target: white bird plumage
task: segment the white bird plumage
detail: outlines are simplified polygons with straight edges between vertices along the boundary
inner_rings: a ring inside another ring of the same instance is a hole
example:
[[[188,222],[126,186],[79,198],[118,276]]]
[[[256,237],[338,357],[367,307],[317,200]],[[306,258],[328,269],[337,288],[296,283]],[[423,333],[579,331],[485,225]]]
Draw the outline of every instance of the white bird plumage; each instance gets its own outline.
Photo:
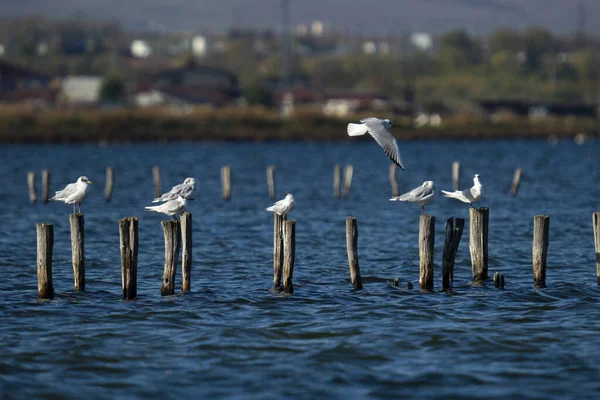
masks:
[[[424,212],[424,206],[431,203],[435,195],[434,185],[434,181],[425,181],[422,185],[400,196],[390,198],[390,201],[406,201],[422,206],[422,214],[426,213]]]
[[[459,190],[451,192],[442,190],[441,192],[443,193],[445,197],[454,198],[462,202],[466,203],[471,204],[481,199],[483,192],[483,188],[481,183],[479,179],[479,175],[475,174],[473,179],[474,185],[470,189],[466,189],[461,191]]]
[[[162,213],[167,215],[176,218],[176,215],[183,213],[186,209],[187,205],[187,199],[181,196],[179,196],[176,198],[168,201],[160,205],[156,206],[149,206],[145,207],[145,210],[155,212]]]
[[[393,162],[401,168],[405,170],[396,140],[389,130],[392,126],[392,122],[388,119],[380,119],[373,117],[368,117],[370,118],[360,119],[361,124],[353,123],[348,123],[347,132],[349,136],[360,136],[365,134],[368,132],[383,149],[384,151]]]
[[[85,176],[80,176],[75,183],[70,183],[63,189],[59,191],[56,191],[54,196],[49,200],[57,201],[61,201],[67,204],[73,204],[75,214],[75,209],[78,204],[79,208],[79,212],[81,213],[81,202],[86,198],[88,186],[93,183]]]
[[[163,202],[173,200],[180,196],[186,199],[190,199],[195,189],[196,183],[195,178],[189,177],[181,184],[173,186],[171,190],[162,194],[161,196],[154,199],[152,203]]]
[[[286,197],[283,199],[278,201],[271,206],[265,209],[266,211],[270,211],[282,216],[286,218],[289,213],[295,208],[295,203],[294,198],[292,194],[286,192]]]

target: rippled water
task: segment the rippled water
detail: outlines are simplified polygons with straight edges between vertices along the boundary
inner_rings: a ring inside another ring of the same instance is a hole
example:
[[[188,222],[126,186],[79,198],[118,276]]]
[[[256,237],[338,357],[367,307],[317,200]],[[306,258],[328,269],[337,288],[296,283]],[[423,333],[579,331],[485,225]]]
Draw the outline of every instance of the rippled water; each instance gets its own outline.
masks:
[[[3,233],[0,237],[0,398],[257,398],[458,398],[597,399],[600,395],[600,332],[591,213],[600,210],[600,145],[520,141],[414,142],[400,143],[408,171],[399,173],[401,191],[433,179],[438,188],[451,188],[451,161],[462,160],[464,186],[470,186],[473,173],[480,173],[485,191],[483,206],[490,206],[489,269],[506,275],[506,290],[471,286],[467,227],[458,252],[453,293],[441,292],[440,264],[445,220],[451,216],[468,217],[468,206],[439,197],[426,210],[436,216],[436,292],[408,290],[404,281],[418,282],[418,206],[389,202],[388,161],[375,143],[191,144],[114,146],[0,146],[0,193]],[[163,298],[159,294],[164,256],[160,216],[142,211],[153,197],[151,166],[161,165],[164,190],[191,175],[201,182],[197,201],[189,203],[194,220],[192,293]],[[68,220],[69,207],[59,203],[28,205],[26,171],[50,168],[54,191],[83,174],[96,182],[84,205],[86,236],[86,293],[73,293]],[[288,190],[296,197],[297,238],[293,296],[270,292],[272,281],[272,216],[262,210],[268,204],[265,166],[276,164],[278,197]],[[139,215],[140,244],[137,301],[121,302],[118,218]],[[44,221],[55,224],[54,273],[55,300],[37,301],[35,223]],[[546,289],[532,288],[531,247],[533,215],[551,215]],[[345,248],[345,216],[357,216],[359,227],[359,255],[365,289],[355,292],[350,284]],[[334,163],[355,165],[350,198],[344,201],[332,197],[332,172]],[[232,165],[233,187],[231,202],[221,201],[220,166]],[[116,182],[112,203],[103,202],[104,167],[115,166]],[[517,198],[507,195],[515,167],[524,168],[524,177]],[[396,276],[402,283],[398,288],[390,284]]]

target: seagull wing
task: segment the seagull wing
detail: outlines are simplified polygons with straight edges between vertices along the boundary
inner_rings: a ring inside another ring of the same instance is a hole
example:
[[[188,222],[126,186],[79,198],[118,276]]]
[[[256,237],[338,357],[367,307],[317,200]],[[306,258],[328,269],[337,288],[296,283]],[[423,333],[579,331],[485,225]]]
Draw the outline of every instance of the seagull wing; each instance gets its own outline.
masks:
[[[192,190],[190,185],[184,183],[172,187],[170,191],[166,192],[159,197],[154,199],[153,202],[161,202],[168,201],[176,199],[180,196],[187,198],[186,194],[191,195]]]
[[[404,169],[399,149],[396,141],[392,134],[386,129],[382,123],[382,121],[376,118],[369,118],[361,120],[367,127],[370,134],[383,149],[384,151],[393,162],[401,168]]]
[[[64,200],[71,196],[72,195],[77,192],[77,187],[76,183],[70,183],[64,189],[55,192],[55,196],[50,199],[53,200]]]

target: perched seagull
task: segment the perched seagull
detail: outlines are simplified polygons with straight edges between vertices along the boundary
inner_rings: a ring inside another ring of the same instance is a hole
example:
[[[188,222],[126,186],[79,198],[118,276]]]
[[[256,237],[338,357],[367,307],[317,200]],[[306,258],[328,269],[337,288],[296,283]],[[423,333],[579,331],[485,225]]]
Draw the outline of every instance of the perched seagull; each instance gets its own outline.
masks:
[[[295,203],[294,198],[291,194],[286,192],[286,196],[284,199],[280,200],[275,203],[270,207],[266,208],[266,211],[270,211],[282,216],[285,220],[287,216],[295,207]]]
[[[171,190],[163,194],[159,197],[154,199],[152,203],[163,202],[173,200],[180,196],[186,199],[190,199],[195,189],[196,182],[195,178],[187,177],[183,183],[175,186],[173,186]]]
[[[392,197],[389,201],[407,201],[421,206],[423,215],[425,214],[424,210],[424,206],[432,202],[435,195],[434,185],[434,181],[425,181],[422,185],[400,196]]]
[[[156,206],[151,206],[145,207],[145,210],[155,212],[162,213],[167,215],[172,216],[176,219],[176,215],[183,213],[186,209],[187,205],[187,199],[181,196],[179,196],[176,198],[168,201],[160,205]]]
[[[452,192],[441,190],[445,197],[455,198],[465,203],[471,204],[481,199],[483,192],[482,184],[480,182],[478,174],[475,174],[473,179],[474,183],[473,187],[460,191],[459,190]]]
[[[87,194],[88,185],[94,183],[85,176],[80,176],[76,182],[68,184],[63,190],[57,191],[56,190],[55,195],[50,200],[58,201],[62,201],[66,204],[73,204],[74,208],[74,214],[76,205],[80,206],[79,207],[79,213],[81,213],[81,202],[86,198]]]
[[[369,133],[383,149],[390,159],[403,170],[405,169],[401,157],[397,142],[389,130],[392,126],[391,120],[387,119],[382,120],[374,117],[371,117],[360,120],[361,124],[353,123],[349,123],[347,128],[348,136],[360,136]]]

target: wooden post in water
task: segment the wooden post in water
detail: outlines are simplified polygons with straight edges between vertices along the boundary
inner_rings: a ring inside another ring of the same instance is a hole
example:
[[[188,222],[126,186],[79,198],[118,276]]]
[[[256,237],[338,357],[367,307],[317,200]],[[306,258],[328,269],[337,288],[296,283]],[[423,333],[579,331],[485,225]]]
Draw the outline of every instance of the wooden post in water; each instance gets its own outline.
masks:
[[[223,166],[221,170],[221,177],[223,193],[222,195],[224,200],[230,200],[231,196],[231,167],[229,166]]]
[[[517,168],[514,173],[511,189],[511,195],[514,196],[516,195],[519,188],[521,178],[522,174],[522,170],[521,168]]]
[[[488,279],[488,233],[489,209],[484,207],[477,209],[471,206],[470,211],[470,237],[469,244],[472,266],[472,275],[474,281],[480,281]]]
[[[454,264],[457,251],[462,235],[464,227],[464,219],[460,218],[456,218],[456,224],[454,224],[454,218],[450,217],[447,221],[445,227],[445,239],[443,252],[442,269],[442,289],[447,290],[451,288],[453,280]]]
[[[154,191],[155,197],[160,197],[162,193],[161,186],[160,166],[154,166],[152,170],[153,176],[154,187]]]
[[[284,255],[283,268],[283,288],[285,293],[293,294],[293,286],[292,282],[295,259],[295,220],[284,220],[284,230],[284,238],[283,251]]]
[[[38,289],[38,299],[52,299],[54,296],[54,292],[52,280],[52,263],[53,245],[54,233],[52,224],[42,223],[36,223],[37,239],[37,267]]]
[[[452,165],[452,174],[453,190],[459,190],[460,178],[460,169],[461,171],[460,162],[458,161],[454,161]]]
[[[165,261],[163,279],[161,287],[161,296],[174,295],[175,283],[175,278],[178,261],[178,257],[180,248],[180,239],[181,235],[180,230],[180,224],[178,220],[163,220],[161,223],[164,231],[165,249]]]
[[[192,256],[192,214],[188,212],[182,213],[180,218],[182,241],[182,292],[189,292],[191,287],[191,278]]]
[[[493,280],[495,288],[505,289],[504,288],[504,275],[499,273],[500,272],[496,272],[493,277]]]
[[[131,300],[136,298],[137,294],[137,271],[138,249],[138,218],[134,217],[130,217],[119,220],[120,247],[122,274],[122,284],[123,300]]]
[[[419,285],[421,289],[433,290],[434,286],[434,249],[435,227],[435,217],[427,214],[420,216],[419,239],[420,269],[420,274]]]
[[[114,171],[112,167],[106,167],[106,184],[104,193],[105,199],[107,202],[111,200],[114,182]]]
[[[76,291],[85,291],[85,267],[84,244],[84,215],[79,213],[77,214],[70,214],[69,218],[70,222],[72,254],[72,261],[74,276],[74,286]]]
[[[549,216],[545,215],[538,215],[534,217],[534,225],[533,240],[532,255],[534,286],[540,288],[546,287],[546,268],[547,254],[549,239]]]
[[[50,173],[47,169],[43,169],[45,170],[42,170],[42,203],[47,203],[49,197],[50,189],[49,191],[50,179]]]
[[[352,181],[353,173],[353,166],[351,165],[346,165],[344,169],[344,198],[347,198],[349,194]]]
[[[596,262],[597,282],[600,286],[600,212],[594,212],[593,215],[593,225],[595,245]]]
[[[391,186],[392,192],[392,196],[394,197],[399,195],[399,191],[398,184],[396,178],[396,171],[397,169],[396,164],[392,163],[391,165],[390,163],[389,174],[389,178]]]
[[[339,164],[334,165],[334,175],[333,182],[334,196],[337,198],[341,197],[340,196],[341,174],[341,168]]]
[[[267,167],[267,178],[269,197],[273,200],[274,200],[276,196],[275,179],[275,166],[272,165]]]
[[[27,180],[29,193],[30,203],[33,204],[36,202],[36,192],[35,183],[36,173],[30,170],[27,174]]]
[[[274,267],[274,278],[273,283],[274,289],[278,289],[281,287],[281,283],[283,271],[283,258],[284,254],[283,229],[284,220],[282,216],[276,213],[273,213],[274,219],[273,237],[274,237],[273,253]]]
[[[362,281],[359,264],[357,244],[358,238],[358,230],[356,218],[349,216],[346,219],[346,235],[347,253],[350,271],[350,276],[353,287],[357,290],[362,289]]]

